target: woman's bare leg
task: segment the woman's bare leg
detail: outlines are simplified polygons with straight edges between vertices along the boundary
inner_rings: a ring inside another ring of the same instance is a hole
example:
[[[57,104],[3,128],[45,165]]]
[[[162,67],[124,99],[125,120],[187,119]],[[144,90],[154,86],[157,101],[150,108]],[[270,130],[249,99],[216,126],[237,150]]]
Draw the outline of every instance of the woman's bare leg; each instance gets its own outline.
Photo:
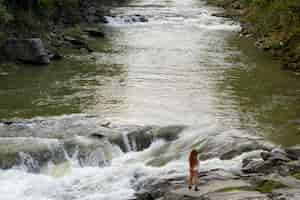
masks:
[[[199,176],[198,172],[195,172],[194,177],[194,178],[195,191],[198,191],[198,186]]]
[[[190,173],[189,180],[189,189],[191,189],[193,184],[193,173]]]

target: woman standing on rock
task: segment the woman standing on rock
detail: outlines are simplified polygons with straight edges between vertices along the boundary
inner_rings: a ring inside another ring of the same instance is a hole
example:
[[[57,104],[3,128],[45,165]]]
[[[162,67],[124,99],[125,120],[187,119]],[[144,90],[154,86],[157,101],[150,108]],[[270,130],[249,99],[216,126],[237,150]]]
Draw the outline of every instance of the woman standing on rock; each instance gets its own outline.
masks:
[[[198,152],[196,150],[192,150],[189,156],[189,169],[190,173],[189,180],[189,189],[193,189],[192,188],[193,183],[195,186],[195,191],[198,191],[198,175],[199,167]]]

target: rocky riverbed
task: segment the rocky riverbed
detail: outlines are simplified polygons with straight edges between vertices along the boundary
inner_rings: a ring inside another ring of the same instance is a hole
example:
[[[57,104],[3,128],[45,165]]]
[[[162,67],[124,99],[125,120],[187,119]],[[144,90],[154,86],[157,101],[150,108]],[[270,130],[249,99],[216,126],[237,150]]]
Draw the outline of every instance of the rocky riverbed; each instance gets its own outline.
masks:
[[[193,127],[181,126],[170,126],[162,127],[156,126],[114,125],[109,122],[101,120],[94,116],[82,115],[72,115],[59,117],[43,118],[36,118],[29,120],[23,120],[1,121],[0,126],[0,167],[5,170],[22,166],[28,173],[40,173],[52,163],[57,166],[54,170],[63,165],[71,158],[75,159],[81,167],[91,166],[103,168],[110,166],[112,160],[118,156],[120,152],[140,152],[146,160],[146,165],[160,171],[171,161],[182,158],[185,160],[188,153],[183,146],[184,142],[188,137],[187,133],[193,131]],[[288,200],[299,199],[300,177],[300,146],[283,148],[266,141],[262,137],[245,134],[241,135],[235,132],[229,131],[196,138],[189,142],[189,148],[196,148],[200,153],[200,191],[187,190],[187,169],[178,173],[176,168],[169,168],[166,174],[160,177],[152,177],[137,171],[131,179],[131,184],[135,191],[133,199],[142,200],[158,199],[163,200],[177,199],[194,200],[247,200],[251,199],[262,200]],[[149,151],[154,142],[163,140],[164,144],[157,149]],[[222,162],[227,163],[225,169]],[[58,174],[62,172],[52,172]]]
[[[300,198],[300,176],[299,145],[285,150],[275,148],[270,151],[263,151],[259,154],[253,155],[242,160],[242,166],[241,171],[231,171],[220,169],[215,165],[215,169],[207,171],[200,171],[199,180],[199,191],[188,190],[187,176],[160,179],[148,180],[137,185],[137,200],[152,200],[156,199],[163,200],[245,200],[296,200]],[[201,167],[201,160],[200,162],[200,169]]]
[[[27,16],[19,19],[19,11],[20,12],[26,12],[17,6],[14,11],[17,19],[11,22],[6,26],[0,26],[3,33],[0,38],[0,63],[15,62],[15,63],[37,65],[46,65],[53,61],[62,59],[68,55],[76,53],[87,54],[98,50],[92,44],[97,39],[105,38],[106,33],[104,33],[100,26],[116,19],[125,23],[144,23],[148,21],[146,17],[138,13],[130,15],[124,15],[116,16],[109,12],[114,6],[125,2],[119,1],[99,1],[90,0],[86,1],[74,1],[75,7],[68,10],[68,8],[63,8],[67,10],[65,11],[46,13],[50,16],[45,19],[41,16],[37,14],[34,16]],[[23,29],[17,24],[18,20],[22,23],[36,24],[32,27],[30,26]]]

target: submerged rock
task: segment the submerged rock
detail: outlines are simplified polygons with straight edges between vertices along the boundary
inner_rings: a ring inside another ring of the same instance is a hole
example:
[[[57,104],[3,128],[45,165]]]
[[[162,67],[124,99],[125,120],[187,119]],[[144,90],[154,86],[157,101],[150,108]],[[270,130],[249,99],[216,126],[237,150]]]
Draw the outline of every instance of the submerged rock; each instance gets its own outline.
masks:
[[[70,158],[71,157],[72,157],[80,162],[78,163],[82,166],[102,166],[109,163],[113,157],[114,149],[112,145],[107,139],[108,138],[94,138],[81,136],[77,136],[70,139],[65,140],[64,143],[64,147]]]
[[[59,140],[55,139],[28,138],[21,138],[23,137],[15,138],[0,138],[0,168],[5,169],[10,168],[14,166],[22,166],[26,167],[28,171],[32,171],[36,172],[44,165],[48,163],[46,162],[52,161],[53,163],[57,163],[61,162],[65,160],[65,155],[63,147]]]
[[[286,148],[287,156],[291,159],[295,160],[299,160],[300,158],[300,145],[296,145],[288,148]]]
[[[85,32],[89,34],[90,36],[95,37],[105,37],[104,33],[100,30],[99,30],[96,28],[87,28],[83,30]]]
[[[6,40],[2,46],[2,49],[4,54],[8,60],[15,61],[20,61],[25,63],[36,64],[48,64],[50,63],[50,59],[41,39],[39,38],[21,39],[11,38],[7,40]]]
[[[251,135],[244,133],[243,134],[234,132],[226,132],[216,135],[210,136],[203,141],[197,148],[200,153],[200,160],[206,160],[215,157],[217,157],[223,160],[228,160],[240,155],[243,153],[259,150],[265,150],[269,151],[276,146],[269,142],[268,142],[261,137]]]

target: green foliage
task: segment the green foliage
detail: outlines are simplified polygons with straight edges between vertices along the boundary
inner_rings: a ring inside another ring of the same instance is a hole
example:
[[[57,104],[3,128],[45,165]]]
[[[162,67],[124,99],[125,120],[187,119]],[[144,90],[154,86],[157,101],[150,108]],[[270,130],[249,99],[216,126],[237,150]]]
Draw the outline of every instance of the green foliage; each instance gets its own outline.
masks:
[[[78,8],[80,1],[81,0],[38,0],[38,5],[40,9],[55,9],[57,7],[65,7],[74,8]]]
[[[300,180],[300,172],[295,174],[294,173],[293,177]]]
[[[47,10],[55,9],[57,1],[58,0],[38,0],[38,6],[40,9]]]
[[[275,189],[283,188],[286,187],[286,186],[279,182],[274,181],[270,180],[266,180],[268,181],[265,181],[256,187],[255,190],[256,190],[263,193],[269,193],[273,191]]]
[[[65,36],[69,36],[73,37],[77,39],[80,39],[81,35],[82,37],[83,32],[80,26],[77,26],[79,25],[73,27],[67,28],[64,30],[64,34]]]
[[[251,0],[249,4],[249,13],[248,18],[256,28],[256,32],[261,36],[270,36],[274,32],[285,32],[288,37],[292,35],[297,28],[300,27],[300,0]]]
[[[240,191],[254,191],[254,189],[252,187],[248,186],[244,186],[240,187],[230,187],[224,188],[220,190],[217,191],[219,192],[225,192]]]
[[[10,22],[14,19],[13,15],[9,12],[8,11],[6,7],[4,5],[0,4],[0,24],[6,24]]]

